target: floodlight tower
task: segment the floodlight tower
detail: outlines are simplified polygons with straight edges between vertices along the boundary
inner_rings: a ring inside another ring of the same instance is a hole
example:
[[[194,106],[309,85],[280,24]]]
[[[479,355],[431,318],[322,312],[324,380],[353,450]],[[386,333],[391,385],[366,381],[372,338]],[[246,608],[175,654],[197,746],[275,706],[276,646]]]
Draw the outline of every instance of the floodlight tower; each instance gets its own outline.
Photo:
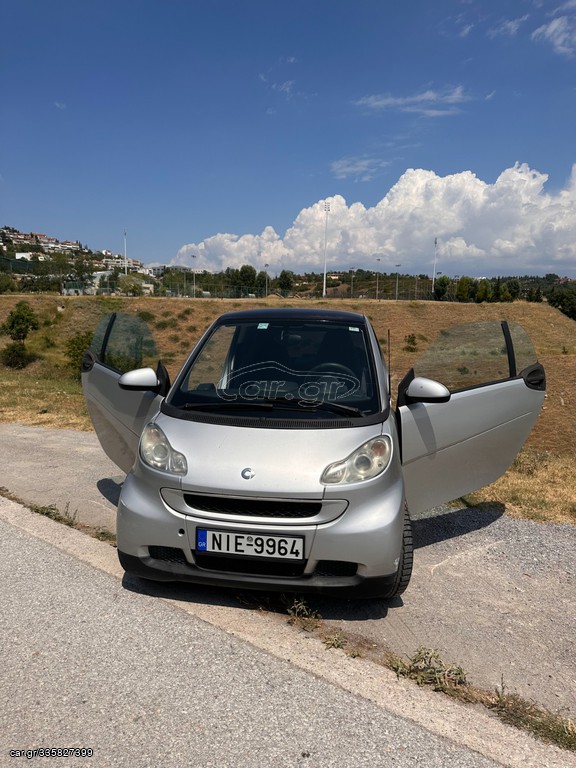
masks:
[[[326,200],[324,204],[325,216],[325,222],[324,245],[324,261],[323,284],[323,292],[322,294],[323,298],[326,298],[327,290],[327,237],[328,219],[328,215],[330,211],[330,202]]]

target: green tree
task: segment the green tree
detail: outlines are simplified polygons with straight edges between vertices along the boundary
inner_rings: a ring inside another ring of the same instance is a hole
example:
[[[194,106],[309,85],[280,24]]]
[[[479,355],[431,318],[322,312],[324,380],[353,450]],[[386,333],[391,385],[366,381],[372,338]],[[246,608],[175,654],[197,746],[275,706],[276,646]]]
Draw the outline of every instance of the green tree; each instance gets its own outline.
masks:
[[[282,270],[278,278],[278,288],[283,292],[291,292],[294,282],[294,273],[289,270]]]
[[[74,260],[72,266],[72,273],[75,280],[81,284],[84,289],[91,284],[94,273],[96,270],[92,261],[83,255],[78,255]]]
[[[255,285],[259,292],[264,295],[266,288],[266,286],[270,281],[265,271],[260,271],[257,275]]]
[[[15,342],[24,342],[31,330],[36,330],[39,326],[39,322],[38,318],[27,301],[20,301],[10,313],[5,323],[0,326],[1,331],[6,334]]]
[[[490,300],[494,302],[499,302],[502,300],[501,297],[502,285],[501,278],[497,277],[492,286],[492,296]]]
[[[58,279],[61,289],[63,286],[64,278],[72,271],[68,255],[62,252],[53,253],[48,262],[49,273]]]
[[[436,279],[434,289],[434,296],[435,300],[440,301],[444,300],[446,297],[450,283],[450,279],[446,275],[442,275]]]
[[[126,275],[119,275],[118,282],[118,287],[121,292],[131,296],[139,296],[143,295],[142,281],[135,276],[130,274]]]
[[[518,299],[520,295],[521,290],[520,281],[516,278],[510,278],[507,282],[507,287],[513,301]]]
[[[559,309],[563,313],[572,319],[576,320],[576,288],[568,287],[561,289],[552,289],[547,297],[549,305]]]
[[[13,341],[0,350],[0,361],[7,367],[22,369],[35,359],[34,355],[30,354],[25,347],[24,341],[31,330],[36,330],[39,326],[39,320],[27,301],[20,301],[10,313],[6,321],[0,327],[0,332],[7,334]]]
[[[16,289],[16,284],[14,280],[10,274],[6,273],[0,273],[0,294],[15,291]]]
[[[467,276],[462,276],[459,280],[456,293],[456,298],[458,302],[467,302],[470,296],[471,278]]]
[[[250,265],[244,265],[240,268],[238,277],[239,279],[239,285],[244,292],[251,292],[255,289],[257,274],[256,269]]]
[[[508,288],[508,284],[504,282],[501,284],[500,293],[500,302],[506,302],[510,303],[513,302],[513,297]]]
[[[484,279],[479,281],[476,293],[475,299],[476,303],[488,302],[492,300],[492,288],[491,283],[488,279]]]

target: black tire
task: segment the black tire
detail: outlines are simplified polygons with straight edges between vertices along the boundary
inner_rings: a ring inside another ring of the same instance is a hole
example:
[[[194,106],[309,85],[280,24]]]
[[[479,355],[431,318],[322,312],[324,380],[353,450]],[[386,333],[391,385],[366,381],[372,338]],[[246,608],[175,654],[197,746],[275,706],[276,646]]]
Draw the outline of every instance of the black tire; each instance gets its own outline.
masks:
[[[411,578],[413,563],[413,545],[412,524],[407,504],[404,504],[403,538],[399,566],[394,583],[387,594],[382,596],[386,599],[391,599],[404,593],[408,586]]]

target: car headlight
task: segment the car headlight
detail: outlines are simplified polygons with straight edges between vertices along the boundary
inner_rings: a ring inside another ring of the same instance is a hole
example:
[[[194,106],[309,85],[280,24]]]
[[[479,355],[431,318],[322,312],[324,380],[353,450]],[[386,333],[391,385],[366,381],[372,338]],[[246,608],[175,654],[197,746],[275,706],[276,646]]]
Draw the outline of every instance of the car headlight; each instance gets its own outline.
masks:
[[[140,442],[140,455],[143,461],[149,466],[155,469],[182,475],[187,473],[187,462],[185,456],[181,453],[174,450],[164,433],[159,427],[154,424],[148,424],[143,431]]]
[[[328,465],[323,472],[320,480],[324,485],[356,483],[374,478],[386,470],[390,462],[392,453],[390,437],[381,435],[366,442],[345,459]]]

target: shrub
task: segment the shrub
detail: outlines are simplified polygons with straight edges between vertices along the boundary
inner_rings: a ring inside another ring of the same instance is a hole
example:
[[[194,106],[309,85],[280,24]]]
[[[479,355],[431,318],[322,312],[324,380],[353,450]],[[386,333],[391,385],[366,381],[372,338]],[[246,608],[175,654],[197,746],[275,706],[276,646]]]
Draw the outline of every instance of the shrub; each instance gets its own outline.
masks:
[[[36,356],[28,351],[22,341],[14,341],[3,348],[0,352],[0,360],[4,366],[16,369],[22,369],[24,368],[36,359]]]
[[[156,330],[165,330],[169,328],[175,328],[179,325],[176,319],[172,317],[168,319],[159,321],[155,325]]]
[[[3,333],[6,333],[14,342],[23,342],[26,338],[31,330],[35,330],[39,328],[39,322],[38,318],[28,302],[24,301],[20,301],[10,313],[5,323],[0,327]]]
[[[417,351],[417,342],[416,335],[412,333],[413,334],[407,334],[404,339],[406,345],[403,347],[404,351],[413,352]]]

